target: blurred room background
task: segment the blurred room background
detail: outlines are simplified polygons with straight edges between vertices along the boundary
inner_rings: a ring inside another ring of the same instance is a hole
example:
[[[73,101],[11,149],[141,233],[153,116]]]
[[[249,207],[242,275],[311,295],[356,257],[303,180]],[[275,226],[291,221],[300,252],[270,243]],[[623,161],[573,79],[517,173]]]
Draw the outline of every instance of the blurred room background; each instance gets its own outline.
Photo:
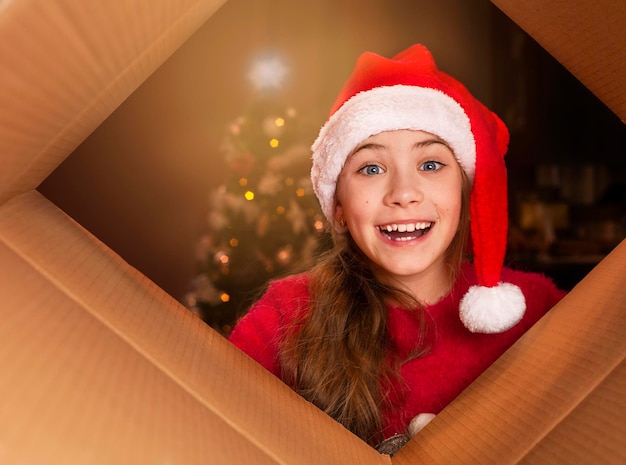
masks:
[[[507,162],[509,168],[511,221],[509,259],[524,268],[545,272],[569,290],[625,236],[626,133],[624,124],[526,34],[487,0],[319,0],[311,3],[282,0],[228,0],[219,11],[112,114],[43,184],[40,191],[153,281],[225,334],[266,278],[294,267],[324,244],[323,225],[306,183],[308,150],[359,53],[369,50],[389,57],[418,41],[431,49],[440,69],[456,77],[506,121],[512,136]]]

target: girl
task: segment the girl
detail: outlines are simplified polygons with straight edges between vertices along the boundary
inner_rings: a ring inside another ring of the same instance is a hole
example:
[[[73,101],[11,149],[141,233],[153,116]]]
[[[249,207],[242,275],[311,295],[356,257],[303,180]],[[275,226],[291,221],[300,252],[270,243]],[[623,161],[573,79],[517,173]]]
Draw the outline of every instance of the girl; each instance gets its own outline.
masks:
[[[370,52],[362,55],[334,105],[313,146],[311,178],[316,195],[333,231],[334,249],[321,258],[310,271],[275,281],[233,330],[230,340],[312,403],[383,453],[393,453],[460,393],[564,295],[551,281],[540,275],[515,271],[503,266],[507,233],[506,171],[503,160],[510,136],[502,121],[479,102],[459,82],[438,70],[428,49],[416,44],[390,60]],[[471,262],[463,257],[471,251]]]

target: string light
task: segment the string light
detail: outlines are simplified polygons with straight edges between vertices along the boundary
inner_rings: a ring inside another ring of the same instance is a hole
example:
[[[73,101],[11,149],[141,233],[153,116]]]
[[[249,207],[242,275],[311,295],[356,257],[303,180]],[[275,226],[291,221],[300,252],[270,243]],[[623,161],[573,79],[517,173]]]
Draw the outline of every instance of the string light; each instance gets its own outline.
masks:
[[[227,254],[222,251],[218,251],[214,256],[215,263],[221,264],[223,265],[227,265],[229,261],[229,258]]]
[[[303,176],[308,175],[304,162],[308,153],[305,141],[291,141],[291,128],[296,126],[296,111],[292,107],[274,108],[264,116],[252,112],[254,121],[247,116],[240,116],[226,128],[225,159],[233,173],[211,192],[212,211],[208,217],[210,232],[199,256],[208,284],[205,289],[198,286],[185,301],[188,306],[196,309],[209,324],[224,334],[228,334],[242,303],[239,291],[229,295],[233,288],[243,290],[259,277],[266,279],[313,253],[314,243],[327,227],[314,199],[308,199],[314,194]],[[258,63],[251,76],[261,79],[257,82],[261,87],[265,71],[277,71],[264,68],[269,62]]]
[[[279,250],[276,256],[276,259],[278,263],[284,266],[290,263],[293,257],[293,248],[291,245],[287,245]]]

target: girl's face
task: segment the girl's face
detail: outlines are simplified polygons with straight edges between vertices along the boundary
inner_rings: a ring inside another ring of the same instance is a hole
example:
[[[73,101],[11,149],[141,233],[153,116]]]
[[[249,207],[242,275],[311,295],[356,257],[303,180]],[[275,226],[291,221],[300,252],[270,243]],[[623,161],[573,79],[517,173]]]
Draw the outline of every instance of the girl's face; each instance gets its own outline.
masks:
[[[383,132],[365,139],[349,156],[338,179],[335,217],[345,219],[348,230],[357,245],[377,267],[379,278],[399,282],[423,302],[433,303],[446,293],[450,285],[445,253],[458,228],[461,209],[462,177],[459,166],[451,150],[441,139],[422,131],[398,130]]]

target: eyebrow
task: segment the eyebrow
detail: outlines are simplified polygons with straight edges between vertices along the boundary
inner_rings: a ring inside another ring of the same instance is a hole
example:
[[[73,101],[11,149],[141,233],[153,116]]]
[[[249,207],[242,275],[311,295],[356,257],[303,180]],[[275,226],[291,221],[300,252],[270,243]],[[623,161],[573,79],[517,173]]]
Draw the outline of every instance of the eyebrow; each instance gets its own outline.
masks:
[[[435,144],[441,144],[449,148],[448,144],[441,139],[432,137],[432,138],[417,142],[412,146],[412,149],[417,149]],[[385,145],[372,142],[357,146],[353,151],[348,158],[353,156],[361,150],[366,149],[380,150],[385,148]]]

